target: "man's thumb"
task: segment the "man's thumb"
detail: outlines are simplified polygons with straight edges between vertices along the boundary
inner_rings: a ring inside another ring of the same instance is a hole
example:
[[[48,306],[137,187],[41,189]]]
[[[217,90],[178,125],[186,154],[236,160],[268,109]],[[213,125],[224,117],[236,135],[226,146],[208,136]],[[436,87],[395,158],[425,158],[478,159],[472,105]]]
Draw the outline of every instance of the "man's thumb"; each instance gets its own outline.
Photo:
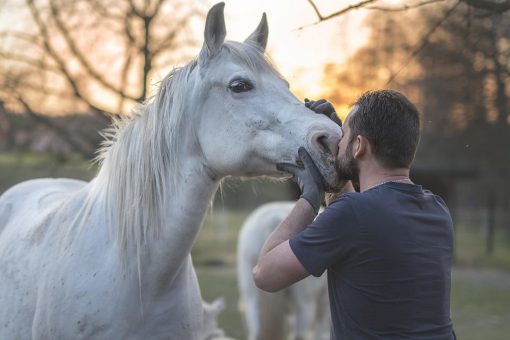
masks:
[[[289,163],[278,163],[276,166],[279,171],[282,171],[290,173],[294,175],[298,174],[297,173],[301,168],[293,164]]]

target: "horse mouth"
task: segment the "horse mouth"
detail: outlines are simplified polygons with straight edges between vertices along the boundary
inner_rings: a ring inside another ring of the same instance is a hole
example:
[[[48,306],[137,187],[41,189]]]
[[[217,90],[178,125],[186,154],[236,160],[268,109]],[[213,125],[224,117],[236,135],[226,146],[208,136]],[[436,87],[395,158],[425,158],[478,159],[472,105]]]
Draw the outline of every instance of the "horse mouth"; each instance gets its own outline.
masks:
[[[345,184],[345,181],[341,180],[338,175],[336,169],[335,162],[336,164],[336,157],[328,152],[321,152],[315,155],[315,157],[312,155],[314,162],[322,177],[323,185],[326,192],[338,192],[342,189]]]
[[[338,192],[341,190],[345,183],[339,179],[336,169],[335,165],[336,159],[330,152],[311,152],[307,150],[315,165],[322,178],[322,184],[326,192]],[[303,162],[297,154],[292,161],[289,160],[283,163],[289,163],[299,167],[305,167]],[[294,175],[276,167],[279,171],[283,178],[290,178]]]

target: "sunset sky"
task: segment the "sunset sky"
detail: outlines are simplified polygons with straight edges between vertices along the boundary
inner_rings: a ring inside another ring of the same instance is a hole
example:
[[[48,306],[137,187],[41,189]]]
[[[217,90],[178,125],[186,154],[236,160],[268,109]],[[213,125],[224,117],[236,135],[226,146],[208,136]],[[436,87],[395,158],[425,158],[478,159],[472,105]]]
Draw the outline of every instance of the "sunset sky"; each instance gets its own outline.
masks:
[[[357,10],[340,17],[314,25],[309,26],[318,20],[312,8],[306,0],[281,0],[277,1],[269,0],[252,1],[226,0],[225,10],[227,30],[227,38],[234,40],[243,40],[257,25],[263,12],[268,15],[269,31],[268,52],[277,66],[290,83],[292,88],[311,97],[320,95],[322,91],[321,84],[324,64],[330,62],[341,63],[354,51],[366,42],[368,32],[363,26],[363,20],[366,14],[366,10]],[[343,8],[357,1],[316,1],[322,14],[327,14]],[[297,28],[307,26],[301,30]]]
[[[280,71],[289,81],[292,89],[298,97],[317,98],[326,92],[323,86],[324,64],[331,63],[340,64],[360,47],[366,43],[369,33],[363,22],[369,12],[365,9],[353,10],[346,14],[317,24],[318,18],[307,0],[260,0],[256,1],[234,0],[224,0],[227,31],[227,39],[242,41],[253,31],[259,22],[263,12],[267,14],[269,26],[269,38],[267,51]],[[0,4],[0,27],[12,30],[23,30],[30,16],[26,10],[22,11],[22,2],[18,0],[10,0],[8,6]],[[324,16],[361,1],[337,1],[315,0],[316,5]],[[197,20],[192,28],[197,41],[203,41],[204,18]],[[168,69],[157,70],[151,80],[156,84],[172,67],[180,65],[167,65]],[[219,1],[213,0],[201,0],[197,1],[205,11]],[[376,1],[377,4],[398,5],[398,0]],[[190,52],[196,56],[201,46]],[[103,99],[107,101],[108,94],[102,94]],[[96,89],[95,93],[102,92]]]

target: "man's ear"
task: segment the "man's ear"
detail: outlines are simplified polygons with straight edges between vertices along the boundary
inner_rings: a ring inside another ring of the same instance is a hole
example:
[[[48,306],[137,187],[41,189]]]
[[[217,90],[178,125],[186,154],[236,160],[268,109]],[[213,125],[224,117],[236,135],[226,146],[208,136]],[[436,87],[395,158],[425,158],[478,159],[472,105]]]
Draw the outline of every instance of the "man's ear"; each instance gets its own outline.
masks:
[[[353,158],[358,159],[362,158],[369,152],[370,146],[366,137],[359,135],[357,135],[353,145]]]

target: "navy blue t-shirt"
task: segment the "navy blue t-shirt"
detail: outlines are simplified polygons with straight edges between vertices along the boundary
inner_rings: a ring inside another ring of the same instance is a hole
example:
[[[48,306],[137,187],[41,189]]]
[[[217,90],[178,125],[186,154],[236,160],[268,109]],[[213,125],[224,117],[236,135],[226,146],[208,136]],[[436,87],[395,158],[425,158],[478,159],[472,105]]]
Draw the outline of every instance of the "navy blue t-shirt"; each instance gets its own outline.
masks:
[[[360,193],[345,193],[327,207],[311,225],[290,240],[291,249],[310,274],[320,277],[327,268],[332,324],[332,339],[425,339],[430,340],[455,339],[450,314],[450,296],[453,241],[453,229],[451,217],[447,207],[442,199],[418,185],[389,182]]]

